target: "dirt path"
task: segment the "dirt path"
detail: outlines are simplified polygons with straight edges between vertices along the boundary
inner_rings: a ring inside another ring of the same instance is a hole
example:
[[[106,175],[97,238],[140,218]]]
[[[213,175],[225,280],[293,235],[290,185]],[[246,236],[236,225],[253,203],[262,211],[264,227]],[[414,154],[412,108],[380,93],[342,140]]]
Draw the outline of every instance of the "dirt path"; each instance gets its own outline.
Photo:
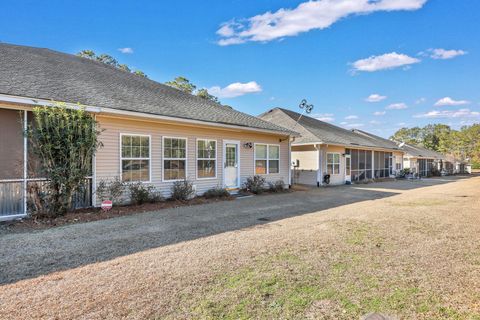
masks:
[[[425,318],[480,319],[480,177],[461,180],[449,179],[382,183],[362,186],[334,188],[285,195],[261,197],[205,206],[204,211],[182,209],[173,212],[184,218],[179,226],[178,216],[151,214],[116,219],[43,231],[35,234],[7,234],[0,236],[3,258],[13,254],[12,263],[2,265],[2,278],[13,279],[4,275],[5,270],[15,269],[14,262],[23,270],[53,263],[47,256],[55,257],[59,253],[64,259],[60,265],[72,269],[51,273],[43,266],[45,275],[4,285],[0,289],[0,318],[116,319],[121,318],[275,318],[350,319],[375,311],[406,319]],[[27,240],[17,247],[40,246],[35,257],[27,258],[28,249],[21,249],[17,256],[9,242]],[[89,263],[68,263],[78,253]],[[45,239],[57,244],[65,240],[65,247],[51,247]],[[19,278],[38,275],[19,272]],[[94,263],[95,244],[100,253]],[[271,221],[258,221],[263,217]]]

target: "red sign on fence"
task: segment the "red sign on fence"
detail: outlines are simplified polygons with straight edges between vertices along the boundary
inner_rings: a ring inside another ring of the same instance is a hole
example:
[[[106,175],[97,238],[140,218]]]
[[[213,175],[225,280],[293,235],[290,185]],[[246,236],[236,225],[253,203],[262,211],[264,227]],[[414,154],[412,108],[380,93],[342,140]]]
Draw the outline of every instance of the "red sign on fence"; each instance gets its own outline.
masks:
[[[103,211],[109,211],[112,207],[112,201],[108,200],[106,200],[102,202],[101,207]]]

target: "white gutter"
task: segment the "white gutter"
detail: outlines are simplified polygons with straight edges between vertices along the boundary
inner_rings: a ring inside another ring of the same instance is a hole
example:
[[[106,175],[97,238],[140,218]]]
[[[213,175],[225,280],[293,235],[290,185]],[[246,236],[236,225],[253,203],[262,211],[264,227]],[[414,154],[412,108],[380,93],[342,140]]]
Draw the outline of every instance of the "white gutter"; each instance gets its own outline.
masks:
[[[89,106],[89,105],[74,104],[66,102],[60,102],[71,108],[83,108],[88,112],[100,114],[108,114],[144,118],[184,123],[191,124],[226,128],[238,130],[258,132],[287,136],[298,136],[294,134],[286,132],[267,129],[240,126],[240,125],[225,124],[189,119],[158,115],[133,111],[128,111],[109,108]],[[0,94],[0,101],[32,105],[45,106],[54,106],[56,102],[42,99],[30,98]]]
[[[347,149],[354,149],[365,150],[380,151],[399,152],[403,153],[407,153],[401,149],[393,149],[377,147],[372,147],[357,145],[351,145],[335,144],[320,142],[321,141],[317,142],[301,143],[296,143],[292,144],[292,147],[309,145],[313,145],[315,148],[315,145],[319,145],[336,146],[343,147]]]

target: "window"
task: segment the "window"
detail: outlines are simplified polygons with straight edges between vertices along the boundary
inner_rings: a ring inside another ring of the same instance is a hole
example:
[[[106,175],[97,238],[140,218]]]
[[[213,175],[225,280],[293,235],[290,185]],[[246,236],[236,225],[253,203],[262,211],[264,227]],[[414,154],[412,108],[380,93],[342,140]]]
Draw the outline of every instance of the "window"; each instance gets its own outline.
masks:
[[[186,179],[187,146],[187,138],[181,138],[163,137],[163,181],[174,180],[181,180]]]
[[[277,145],[259,144],[255,144],[255,174],[272,174],[279,173],[280,149],[281,148]]]
[[[327,153],[327,170],[328,174],[339,174],[340,172],[340,154],[338,153]]]
[[[197,178],[201,179],[210,178],[216,178],[216,140],[199,139],[197,142]]]
[[[125,135],[121,134],[121,171],[122,180],[126,182],[139,181],[147,182],[150,181],[150,136],[142,135]]]

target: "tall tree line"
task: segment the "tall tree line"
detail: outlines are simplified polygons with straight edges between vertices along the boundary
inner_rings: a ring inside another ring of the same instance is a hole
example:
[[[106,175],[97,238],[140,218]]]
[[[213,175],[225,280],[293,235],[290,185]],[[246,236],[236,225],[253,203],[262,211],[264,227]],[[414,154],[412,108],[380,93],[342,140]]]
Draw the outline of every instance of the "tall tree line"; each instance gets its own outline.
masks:
[[[460,130],[456,130],[447,125],[441,124],[430,124],[424,127],[402,128],[389,138],[393,140],[410,144],[422,146],[428,149],[436,151],[445,154],[452,155],[462,160],[470,160],[476,168],[480,168],[480,124],[475,124],[461,127]]]

